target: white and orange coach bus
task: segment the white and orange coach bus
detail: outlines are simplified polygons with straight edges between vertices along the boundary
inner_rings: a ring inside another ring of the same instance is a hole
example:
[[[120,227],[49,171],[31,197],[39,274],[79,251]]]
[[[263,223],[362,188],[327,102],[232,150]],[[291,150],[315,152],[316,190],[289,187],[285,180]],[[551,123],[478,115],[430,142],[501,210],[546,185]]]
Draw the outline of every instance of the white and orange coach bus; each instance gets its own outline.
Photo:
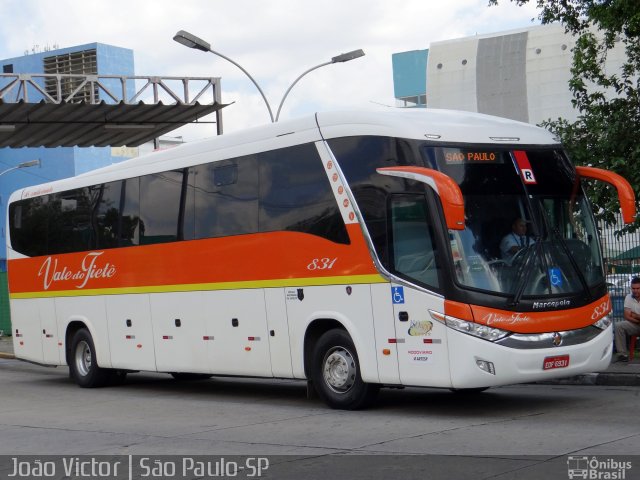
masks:
[[[487,387],[567,376],[607,368],[612,352],[612,329],[598,233],[580,179],[587,177],[609,182],[617,188],[625,221],[632,222],[636,206],[630,185],[616,174],[594,168],[573,166],[557,141],[547,131],[527,124],[477,114],[423,109],[407,111],[321,113],[299,120],[273,124],[161,151],[76,177],[20,190],[11,195],[7,214],[9,286],[15,353],[18,358],[46,365],[68,365],[73,378],[82,387],[98,387],[130,371],[168,372],[177,377],[222,375],[306,379],[328,406],[355,410],[369,404],[380,386],[425,386],[477,392]],[[510,260],[501,259],[499,245],[516,218],[525,219],[532,242]]]

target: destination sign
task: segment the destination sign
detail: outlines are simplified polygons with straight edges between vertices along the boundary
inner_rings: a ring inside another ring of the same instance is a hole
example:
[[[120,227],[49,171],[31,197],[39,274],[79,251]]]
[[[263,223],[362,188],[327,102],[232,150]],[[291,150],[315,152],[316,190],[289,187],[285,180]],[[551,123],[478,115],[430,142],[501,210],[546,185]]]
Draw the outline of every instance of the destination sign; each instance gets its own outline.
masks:
[[[500,164],[504,163],[503,156],[503,152],[476,150],[471,150],[452,148],[443,148],[442,150],[444,159],[447,164],[467,164],[471,163],[476,164],[482,163],[489,164]]]

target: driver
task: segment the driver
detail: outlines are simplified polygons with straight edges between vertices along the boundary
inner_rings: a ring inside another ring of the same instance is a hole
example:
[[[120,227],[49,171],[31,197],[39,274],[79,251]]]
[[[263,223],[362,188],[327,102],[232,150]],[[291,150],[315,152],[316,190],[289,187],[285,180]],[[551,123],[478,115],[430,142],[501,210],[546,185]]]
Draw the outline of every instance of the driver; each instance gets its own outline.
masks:
[[[500,250],[502,259],[509,263],[510,263],[516,253],[522,249],[532,245],[536,242],[530,237],[526,233],[527,228],[526,221],[518,216],[513,222],[511,227],[512,231],[503,237],[500,243]]]

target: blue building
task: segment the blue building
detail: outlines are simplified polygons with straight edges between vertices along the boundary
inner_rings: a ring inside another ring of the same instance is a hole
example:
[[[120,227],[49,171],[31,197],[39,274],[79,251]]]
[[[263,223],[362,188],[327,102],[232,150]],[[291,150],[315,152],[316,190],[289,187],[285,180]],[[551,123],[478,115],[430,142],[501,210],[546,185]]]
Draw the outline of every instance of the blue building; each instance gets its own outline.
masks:
[[[123,160],[128,157],[113,154],[111,147],[81,147],[31,148],[0,148],[0,271],[5,270],[7,233],[5,217],[9,195],[14,191],[27,186],[73,176]],[[0,61],[1,73],[8,74],[26,73],[32,74],[114,75],[134,76],[134,50],[98,43],[82,45],[21,56]],[[78,89],[78,80],[66,79],[61,82],[62,95],[67,95]],[[83,95],[89,98],[90,92],[86,91],[91,85],[84,85],[74,97],[75,101],[83,101]],[[29,93],[28,103],[38,102],[45,97],[36,91]],[[14,169],[18,164],[39,159],[39,165],[26,168]],[[14,93],[9,91],[2,99],[5,103],[15,102]],[[39,80],[38,84],[45,91],[59,85],[47,85],[44,80]],[[10,79],[0,77],[0,91],[9,84]],[[100,99],[108,103],[114,101],[105,94],[100,93]],[[110,88],[120,88],[114,79]],[[133,92],[133,87],[127,93],[131,96]]]
[[[427,65],[429,49],[396,53],[392,55],[392,60],[394,91],[395,98],[405,107],[426,107],[427,71]]]

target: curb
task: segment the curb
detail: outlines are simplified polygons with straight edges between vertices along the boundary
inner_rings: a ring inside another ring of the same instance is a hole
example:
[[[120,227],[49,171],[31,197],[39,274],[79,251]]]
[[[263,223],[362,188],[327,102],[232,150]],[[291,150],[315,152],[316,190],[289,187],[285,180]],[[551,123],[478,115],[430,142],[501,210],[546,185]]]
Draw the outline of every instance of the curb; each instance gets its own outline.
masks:
[[[624,373],[593,373],[560,379],[552,380],[541,382],[535,382],[539,384],[556,385],[579,385],[602,386],[640,386],[640,374]]]
[[[15,359],[15,355],[10,353],[0,352],[0,359]]]
[[[598,376],[596,385],[621,386],[640,386],[640,375],[636,374],[621,374],[603,373],[599,373]]]

